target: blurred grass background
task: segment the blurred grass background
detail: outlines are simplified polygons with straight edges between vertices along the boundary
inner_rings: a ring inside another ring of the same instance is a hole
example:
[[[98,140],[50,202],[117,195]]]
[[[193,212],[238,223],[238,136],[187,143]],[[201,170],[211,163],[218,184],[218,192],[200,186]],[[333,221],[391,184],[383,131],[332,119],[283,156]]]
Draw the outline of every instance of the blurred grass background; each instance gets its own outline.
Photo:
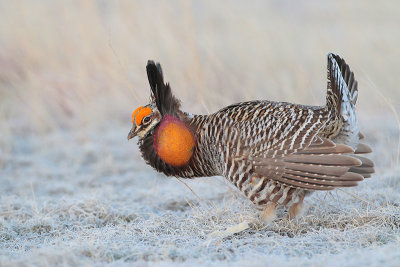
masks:
[[[12,1],[0,0],[0,266],[55,265],[90,265],[118,261],[114,266],[130,266],[118,264],[127,261],[164,261],[173,265],[182,260],[205,262],[226,261],[232,266],[252,266],[256,263],[275,262],[279,265],[361,265],[389,265],[399,260],[399,166],[400,56],[400,1],[384,1],[277,1],[112,1],[72,0]],[[148,102],[150,92],[145,69],[148,58],[161,62],[166,80],[170,82],[174,93],[182,100],[184,110],[193,113],[210,113],[234,102],[258,99],[265,99],[317,105],[325,105],[326,85],[326,55],[330,51],[345,57],[354,72],[359,84],[358,113],[362,130],[374,151],[371,157],[376,164],[376,174],[355,188],[317,193],[310,198],[311,209],[297,222],[280,219],[266,229],[254,229],[205,247],[204,241],[208,234],[259,216],[255,208],[223,179],[213,177],[186,181],[196,194],[213,208],[211,213],[201,211],[202,205],[188,189],[174,179],[168,179],[152,170],[141,158],[134,142],[126,142],[126,136],[131,126],[131,113],[135,108]]]
[[[208,113],[234,102],[256,99],[280,100],[308,104],[324,104],[326,81],[326,53],[333,52],[340,54],[350,64],[358,79],[360,92],[359,109],[362,114],[379,113],[398,108],[400,99],[399,85],[400,33],[399,1],[364,1],[360,2],[340,1],[254,1],[250,4],[244,1],[221,2],[215,1],[44,1],[17,1],[0,1],[0,116],[3,147],[7,137],[33,132],[42,133],[51,130],[63,129],[77,131],[89,127],[107,128],[117,124],[129,127],[131,110],[148,102],[149,90],[145,69],[147,59],[153,59],[162,63],[166,77],[177,96],[182,100],[184,109],[193,113]]]

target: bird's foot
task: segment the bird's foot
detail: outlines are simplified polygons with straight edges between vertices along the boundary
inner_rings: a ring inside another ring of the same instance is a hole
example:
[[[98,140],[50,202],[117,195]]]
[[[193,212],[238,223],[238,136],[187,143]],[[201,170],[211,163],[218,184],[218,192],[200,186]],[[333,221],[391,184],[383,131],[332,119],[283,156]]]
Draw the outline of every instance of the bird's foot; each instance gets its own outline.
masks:
[[[303,195],[298,202],[294,204],[289,208],[287,216],[289,220],[293,219],[302,214],[304,210],[303,199],[304,201],[304,195]]]
[[[268,204],[261,213],[260,217],[261,221],[265,224],[269,224],[274,220],[276,219],[276,208],[277,204],[273,202],[272,202]]]

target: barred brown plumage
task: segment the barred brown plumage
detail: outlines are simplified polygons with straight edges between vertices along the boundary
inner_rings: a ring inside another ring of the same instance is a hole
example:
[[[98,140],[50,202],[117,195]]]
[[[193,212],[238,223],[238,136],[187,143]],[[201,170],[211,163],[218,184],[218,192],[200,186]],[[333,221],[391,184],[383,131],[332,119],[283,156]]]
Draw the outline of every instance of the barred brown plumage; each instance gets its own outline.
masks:
[[[299,214],[304,197],[312,191],[321,190],[331,190],[338,187],[356,186],[358,182],[374,173],[374,165],[372,161],[359,155],[372,152],[368,145],[359,143],[363,136],[360,132],[355,111],[358,89],[353,73],[343,59],[333,54],[328,54],[328,77],[326,106],[308,106],[283,102],[264,101],[253,101],[238,103],[224,108],[210,115],[193,115],[180,110],[180,101],[172,94],[169,84],[165,84],[160,64],[149,61],[147,65],[147,72],[151,90],[151,102],[144,107],[152,110],[142,114],[139,121],[136,110],[132,116],[133,126],[127,139],[139,136],[138,143],[143,157],[148,164],[165,175],[189,178],[206,176],[223,175],[256,205],[264,211],[260,215],[265,222],[274,219],[276,206],[289,206],[289,218]],[[161,133],[163,138],[162,144],[158,143],[156,136]],[[170,121],[175,123],[166,127]]]

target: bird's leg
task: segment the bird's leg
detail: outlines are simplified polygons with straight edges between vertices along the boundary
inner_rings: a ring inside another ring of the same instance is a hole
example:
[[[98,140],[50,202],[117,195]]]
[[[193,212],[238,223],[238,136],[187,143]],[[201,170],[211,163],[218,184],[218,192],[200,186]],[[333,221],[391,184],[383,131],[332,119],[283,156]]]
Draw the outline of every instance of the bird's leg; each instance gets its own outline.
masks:
[[[289,210],[288,211],[288,219],[293,219],[297,216],[300,215],[303,210],[303,206],[304,194],[301,194],[300,198],[298,202],[290,206]]]
[[[270,202],[264,209],[261,213],[260,217],[262,221],[266,224],[268,224],[272,222],[276,217],[276,209],[277,203],[273,202]]]

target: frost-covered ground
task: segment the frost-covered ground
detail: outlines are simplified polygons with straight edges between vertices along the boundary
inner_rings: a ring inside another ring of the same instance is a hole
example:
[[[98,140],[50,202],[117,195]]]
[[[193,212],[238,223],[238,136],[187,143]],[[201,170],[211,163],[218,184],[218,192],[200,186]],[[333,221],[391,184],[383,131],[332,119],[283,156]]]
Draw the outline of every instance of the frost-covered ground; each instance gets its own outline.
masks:
[[[318,1],[230,1],[67,1],[0,0],[0,266],[191,266],[195,265],[228,266],[338,266],[400,266],[400,158],[399,154],[400,68],[399,1]],[[358,111],[362,130],[374,151],[371,157],[376,163],[376,174],[355,188],[316,193],[306,200],[308,208],[302,217],[289,222],[279,210],[280,219],[264,227],[258,220],[259,211],[221,177],[179,180],[158,174],[142,162],[135,141],[126,142],[131,112],[148,101],[149,91],[145,68],[148,59],[160,60],[166,77],[187,112],[206,114],[235,102],[257,99],[267,99],[317,105],[324,104],[326,85],[326,56],[328,52],[339,53],[349,63],[359,83]],[[244,222],[250,222],[250,228],[224,238],[212,234]]]
[[[210,238],[210,234],[245,221],[257,220],[258,210],[220,177],[203,178],[186,182],[198,196],[201,201],[184,185],[174,178],[168,178],[156,173],[143,163],[133,142],[128,143],[125,138],[127,128],[116,127],[110,130],[90,133],[84,136],[69,132],[57,132],[41,137],[26,135],[17,139],[12,150],[1,152],[2,168],[0,174],[0,265],[53,265],[57,264],[78,265],[105,265],[116,266],[147,263],[171,266],[179,263],[184,266],[203,264],[249,266],[270,264],[289,265],[304,265],[308,264],[329,266],[346,265],[398,265],[400,261],[400,186],[398,170],[379,167],[376,175],[354,188],[325,193],[316,193],[306,201],[308,208],[303,217],[293,221],[281,218],[271,225],[263,226],[256,222],[247,230],[224,239]],[[379,158],[384,147],[388,145],[381,135],[370,139],[377,151],[374,157],[378,163],[383,163]],[[386,135],[396,138],[398,130],[386,126],[383,130]]]

